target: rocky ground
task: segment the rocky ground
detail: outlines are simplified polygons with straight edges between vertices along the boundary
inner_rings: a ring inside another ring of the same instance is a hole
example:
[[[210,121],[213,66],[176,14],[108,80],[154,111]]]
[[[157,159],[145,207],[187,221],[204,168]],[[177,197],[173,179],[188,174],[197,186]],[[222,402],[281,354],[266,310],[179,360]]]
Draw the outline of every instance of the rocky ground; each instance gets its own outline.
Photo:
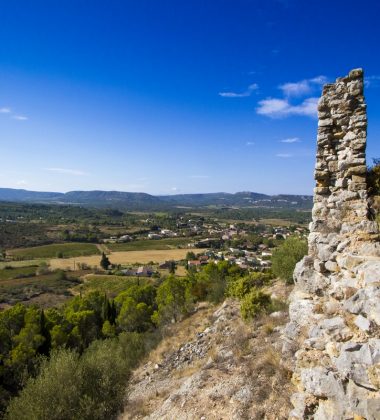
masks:
[[[229,299],[219,306],[204,304],[200,305],[194,314],[182,322],[172,326],[170,333],[150,355],[148,359],[134,372],[130,385],[127,404],[122,419],[257,419],[286,419],[290,408],[290,395],[293,391],[290,382],[290,374],[280,363],[280,347],[279,338],[281,326],[287,322],[287,313],[281,311],[246,324],[240,317],[239,302]],[[286,299],[289,291],[283,284],[278,283],[271,287],[269,292],[279,298]]]

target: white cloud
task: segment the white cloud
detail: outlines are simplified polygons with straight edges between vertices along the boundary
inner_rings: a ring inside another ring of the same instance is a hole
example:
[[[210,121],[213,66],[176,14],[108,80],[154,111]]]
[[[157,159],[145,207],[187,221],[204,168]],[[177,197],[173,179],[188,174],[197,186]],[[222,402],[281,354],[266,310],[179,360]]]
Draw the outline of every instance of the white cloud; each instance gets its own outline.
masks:
[[[21,115],[13,115],[12,118],[19,121],[23,121],[28,120],[28,117]]]
[[[71,175],[79,176],[83,176],[88,175],[87,173],[80,170],[69,169],[63,168],[56,168],[52,167],[54,168],[45,168],[44,170],[57,173]]]
[[[229,98],[249,97],[252,93],[258,89],[258,84],[254,83],[250,85],[249,85],[247,89],[243,92],[239,93],[233,92],[219,92],[219,96]]]
[[[380,87],[380,75],[372,75],[364,78],[364,83],[365,87]]]
[[[273,118],[281,118],[294,115],[298,116],[302,116],[317,117],[317,105],[319,99],[315,97],[311,97],[306,99],[301,103],[297,105],[293,105],[286,99],[269,98],[259,101],[259,106],[255,109],[258,114],[267,116]]]
[[[19,186],[26,186],[28,183],[24,180],[18,180],[17,182],[16,180],[16,185]]]
[[[255,145],[255,142],[251,141],[247,141],[246,144],[246,146],[251,146]]]
[[[276,157],[283,158],[289,158],[293,156],[292,154],[286,153],[280,153],[276,154]]]
[[[210,177],[207,175],[190,175],[189,178],[196,179],[205,179]]]
[[[289,144],[293,143],[300,142],[300,139],[297,137],[293,137],[291,138],[287,138],[280,140],[280,142],[285,143],[289,143]]]
[[[179,190],[180,189],[176,187],[172,187],[170,190],[173,192],[178,192]]]
[[[319,76],[309,79],[302,80],[297,82],[290,82],[280,85],[279,88],[283,91],[284,95],[288,97],[293,96],[302,96],[307,95],[313,92],[323,84],[326,83],[327,79],[325,76]]]
[[[4,108],[0,108],[0,113],[11,113],[11,109],[6,107],[2,107]]]

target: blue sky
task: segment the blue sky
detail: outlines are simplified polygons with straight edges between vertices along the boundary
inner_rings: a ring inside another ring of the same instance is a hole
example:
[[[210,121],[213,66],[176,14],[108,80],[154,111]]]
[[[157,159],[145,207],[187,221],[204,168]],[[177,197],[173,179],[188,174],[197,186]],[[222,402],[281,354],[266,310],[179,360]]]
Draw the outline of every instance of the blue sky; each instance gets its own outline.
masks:
[[[267,193],[312,194],[316,141],[315,103],[323,84],[345,74],[352,68],[364,67],[369,120],[367,157],[380,157],[380,83],[379,24],[380,6],[378,1],[234,0],[150,0],[98,1],[70,0],[60,1],[18,0],[8,2],[0,1],[0,186],[35,190],[58,191],[101,189],[145,192],[159,194],[250,190]]]

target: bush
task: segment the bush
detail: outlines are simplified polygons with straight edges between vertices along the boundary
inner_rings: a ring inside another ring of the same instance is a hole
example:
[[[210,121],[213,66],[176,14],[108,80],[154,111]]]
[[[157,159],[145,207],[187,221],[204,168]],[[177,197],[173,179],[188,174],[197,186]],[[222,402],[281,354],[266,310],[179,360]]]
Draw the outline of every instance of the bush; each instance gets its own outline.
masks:
[[[272,273],[263,273],[259,272],[257,273],[252,273],[247,276],[241,277],[242,278],[233,279],[229,282],[228,287],[228,295],[232,297],[237,297],[235,298],[241,299],[255,287],[261,287],[268,283],[272,277]]]
[[[255,318],[258,314],[265,313],[269,310],[271,304],[271,300],[270,296],[255,288],[245,295],[241,302],[241,314],[244,319],[250,319]]]
[[[34,379],[29,379],[25,387],[21,392],[19,397],[14,398],[9,405],[6,419],[12,420],[49,420],[53,418],[59,420],[81,419],[85,420],[115,418],[117,414],[123,407],[127,381],[132,369],[145,352],[143,336],[136,334],[127,334],[123,333],[116,339],[110,339],[102,341],[95,341],[84,353],[81,358],[76,352],[68,350],[61,350],[52,353],[50,360],[45,359],[42,364],[40,374]]]
[[[373,166],[368,168],[367,173],[367,189],[369,194],[372,195],[380,195],[380,159],[373,159]]]
[[[274,275],[284,280],[289,284],[293,283],[293,273],[296,263],[302,259],[307,253],[307,242],[294,237],[289,237],[291,238],[287,238],[279,248],[274,251],[272,258],[272,270]]]

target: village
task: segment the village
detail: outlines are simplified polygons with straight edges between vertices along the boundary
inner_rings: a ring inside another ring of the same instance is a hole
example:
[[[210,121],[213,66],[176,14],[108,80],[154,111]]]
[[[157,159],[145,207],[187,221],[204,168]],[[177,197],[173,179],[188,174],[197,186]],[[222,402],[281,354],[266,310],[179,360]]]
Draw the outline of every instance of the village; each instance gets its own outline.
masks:
[[[173,246],[180,249],[188,249],[185,259],[177,260],[167,260],[159,264],[140,265],[136,264],[130,266],[119,271],[122,275],[148,277],[158,274],[164,270],[174,273],[178,267],[183,267],[188,270],[197,270],[211,262],[215,263],[224,260],[237,265],[240,269],[250,271],[265,271],[271,267],[271,258],[274,250],[289,236],[296,236],[304,240],[308,233],[308,229],[302,225],[281,224],[281,225],[239,221],[235,223],[230,223],[212,218],[196,217],[190,214],[189,218],[185,216],[179,216],[176,221],[175,226],[170,229],[156,225],[148,232],[136,235],[126,233],[118,236],[112,236],[103,240],[104,244],[125,243],[132,243],[138,241],[148,240],[159,244],[165,240],[173,239]],[[146,219],[145,223],[152,224],[154,219]],[[189,242],[176,242],[175,239],[185,239]],[[192,249],[197,250],[195,254]]]

